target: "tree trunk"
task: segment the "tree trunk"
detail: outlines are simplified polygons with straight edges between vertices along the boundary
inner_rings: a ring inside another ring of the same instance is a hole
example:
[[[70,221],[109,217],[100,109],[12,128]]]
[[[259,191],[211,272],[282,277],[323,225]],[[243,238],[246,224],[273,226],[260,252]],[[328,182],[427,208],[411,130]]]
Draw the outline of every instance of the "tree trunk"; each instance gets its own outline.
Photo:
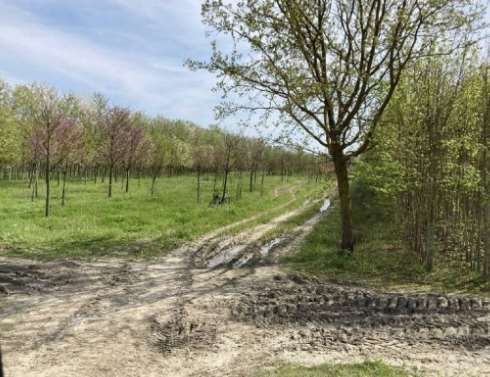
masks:
[[[157,178],[161,171],[161,167],[155,167],[154,169],[153,167],[152,176],[151,191],[151,195],[153,198],[155,191],[155,185]]]
[[[37,198],[37,175],[38,167],[37,163],[36,163],[33,168],[31,178],[32,182],[28,184],[30,188],[32,184],[32,188],[31,201],[34,201],[35,198]]]
[[[213,185],[213,192],[214,194],[217,190],[216,191],[217,186],[218,170],[217,166],[215,169],[215,171]]]
[[[38,185],[39,175],[39,171],[36,171],[36,175],[34,185],[34,196],[37,200],[38,196]]]
[[[227,153],[226,161],[224,171],[224,178],[223,189],[220,204],[224,203],[226,198],[227,185],[228,181],[229,169],[231,153],[232,152],[228,150]]]
[[[127,167],[126,172],[126,183],[125,192],[128,193],[129,191],[129,187],[130,171],[130,167]]]
[[[113,167],[112,163],[109,167],[109,177],[108,194],[108,198],[111,198],[112,196],[112,187],[113,171]]]
[[[241,199],[242,195],[242,187],[243,183],[242,176],[242,171],[240,170],[239,172],[237,185],[236,198],[237,201]]]
[[[250,173],[249,182],[249,192],[251,193],[253,192],[254,174],[255,170],[255,166],[254,165],[251,169]]]
[[[260,192],[262,197],[264,194],[264,187],[265,171],[265,167],[262,171],[261,182],[261,190]]]
[[[346,159],[341,150],[337,151],[332,151],[332,155],[334,163],[337,182],[340,205],[341,215],[342,236],[341,243],[341,249],[352,252],[354,249],[354,244],[352,220],[352,208],[347,163]]]
[[[46,190],[45,209],[45,216],[48,217],[49,215],[50,195],[50,158],[49,151],[48,149],[46,156],[45,177]]]
[[[34,202],[35,196],[35,184],[36,183],[32,184],[31,197],[31,201]]]
[[[28,169],[27,173],[28,177],[28,188],[31,188],[31,186],[34,180],[36,167],[36,165],[35,163],[32,167],[32,169]]]
[[[155,189],[155,185],[157,177],[157,176],[155,173],[152,178],[151,191],[151,196],[154,196]]]
[[[221,204],[225,202],[227,189],[228,177],[229,171],[228,173],[228,168],[227,166],[224,172],[224,180],[222,194],[220,202]]]
[[[200,185],[201,187],[200,181],[201,175],[201,171],[200,167],[197,167],[197,203],[200,203]]]
[[[65,206],[66,188],[66,180],[67,172],[66,167],[63,171],[62,188],[61,205],[63,207]]]

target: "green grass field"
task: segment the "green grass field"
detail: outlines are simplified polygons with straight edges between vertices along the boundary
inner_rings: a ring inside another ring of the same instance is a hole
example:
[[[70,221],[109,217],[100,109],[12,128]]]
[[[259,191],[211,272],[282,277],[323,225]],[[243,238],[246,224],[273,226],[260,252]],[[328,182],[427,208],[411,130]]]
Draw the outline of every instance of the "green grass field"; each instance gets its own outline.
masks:
[[[381,362],[367,362],[356,364],[341,364],[335,365],[329,364],[325,364],[315,367],[310,367],[310,368],[292,365],[287,365],[271,370],[263,371],[257,374],[257,377],[400,377],[419,376],[419,374],[410,374],[402,369],[388,366]]]
[[[236,190],[236,178],[232,179],[230,189],[231,203],[217,207],[210,206],[213,184],[212,177],[206,177],[202,182],[201,204],[196,201],[196,180],[194,176],[178,176],[174,177],[163,177],[157,181],[156,194],[150,196],[150,179],[132,180],[129,194],[123,192],[119,181],[114,184],[114,195],[112,199],[106,198],[107,184],[88,182],[68,182],[66,207],[60,205],[60,188],[54,179],[52,183],[51,215],[48,219],[43,216],[44,195],[42,181],[39,186],[39,196],[33,203],[30,199],[31,192],[24,182],[0,182],[0,255],[13,255],[43,258],[66,257],[91,257],[105,255],[117,255],[152,256],[173,248],[185,241],[193,239],[212,230],[259,213],[277,208],[275,212],[286,210],[302,203],[307,197],[320,195],[324,190],[323,185],[307,182],[304,178],[292,177],[282,183],[281,177],[266,177],[263,196],[258,186],[253,193],[249,193],[244,179],[242,198],[234,201]]]
[[[339,208],[336,204],[316,226],[313,231],[306,239],[297,253],[285,258],[284,263],[291,269],[341,282],[353,282],[381,287],[399,288],[404,290],[435,289],[441,291],[457,291],[490,294],[490,284],[474,273],[463,273],[459,270],[435,268],[433,272],[427,273],[422,264],[407,250],[395,222],[390,208],[386,207],[359,187],[353,187],[353,218],[357,242],[355,250],[352,256],[339,253],[338,244],[341,229]],[[438,262],[437,267],[445,264]]]

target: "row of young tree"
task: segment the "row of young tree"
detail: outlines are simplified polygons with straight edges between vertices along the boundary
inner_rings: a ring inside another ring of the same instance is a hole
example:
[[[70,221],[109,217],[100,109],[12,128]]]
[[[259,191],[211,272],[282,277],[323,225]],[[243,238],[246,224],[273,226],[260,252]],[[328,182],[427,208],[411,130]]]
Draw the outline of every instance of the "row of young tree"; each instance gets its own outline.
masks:
[[[400,227],[409,246],[430,271],[436,263],[453,264],[458,268],[475,271],[490,278],[490,158],[489,154],[490,126],[490,65],[474,56],[467,50],[457,58],[435,57],[424,59],[410,66],[403,78],[385,114],[375,137],[377,145],[359,165],[359,176],[395,207]]]
[[[32,200],[38,195],[38,181],[43,180],[45,187],[45,216],[50,214],[51,181],[55,176],[61,183],[61,206],[65,205],[67,184],[70,179],[76,177],[85,181],[107,183],[107,196],[112,198],[115,179],[122,179],[124,192],[129,192],[131,176],[151,177],[150,194],[154,194],[157,179],[163,174],[195,173],[197,178],[196,191],[197,202],[201,200],[201,175],[214,174],[214,204],[221,204],[228,200],[229,174],[236,171],[241,181],[249,174],[247,185],[250,192],[254,191],[258,181],[263,185],[265,175],[280,174],[283,178],[300,172],[318,176],[325,160],[297,150],[274,147],[260,139],[250,138],[228,133],[216,127],[205,129],[188,122],[148,116],[119,107],[110,105],[104,97],[96,94],[88,101],[72,95],[61,95],[52,88],[36,84],[11,87],[0,81],[0,167],[3,179],[24,179],[32,192]]]

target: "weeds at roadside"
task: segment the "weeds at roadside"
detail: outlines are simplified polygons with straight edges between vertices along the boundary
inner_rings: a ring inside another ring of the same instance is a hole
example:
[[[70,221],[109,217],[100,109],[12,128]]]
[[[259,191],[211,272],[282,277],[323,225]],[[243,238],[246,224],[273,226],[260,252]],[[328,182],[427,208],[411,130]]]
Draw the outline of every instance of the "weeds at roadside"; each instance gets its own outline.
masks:
[[[380,361],[368,361],[363,363],[351,364],[325,364],[313,367],[305,367],[294,365],[284,365],[270,370],[259,372],[255,377],[421,377],[422,373],[415,371],[409,372],[403,369],[389,366]]]

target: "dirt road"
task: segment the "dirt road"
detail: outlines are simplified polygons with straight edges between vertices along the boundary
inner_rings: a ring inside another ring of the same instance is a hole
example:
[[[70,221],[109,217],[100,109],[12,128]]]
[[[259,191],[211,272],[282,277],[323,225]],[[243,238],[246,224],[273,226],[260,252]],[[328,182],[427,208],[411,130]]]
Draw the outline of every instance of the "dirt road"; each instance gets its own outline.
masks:
[[[248,376],[256,368],[284,361],[308,364],[323,362],[349,362],[370,359],[382,359],[391,364],[423,368],[431,375],[454,376],[490,376],[490,302],[477,297],[457,297],[434,294],[400,294],[338,285],[283,272],[276,264],[279,255],[290,252],[320,218],[320,213],[284,236],[264,242],[263,237],[278,225],[305,210],[301,208],[254,227],[241,221],[244,230],[233,236],[222,236],[215,232],[160,259],[150,261],[106,259],[94,263],[70,261],[43,263],[0,257],[0,337],[7,377],[61,376],[65,377],[98,376],[172,376]]]

